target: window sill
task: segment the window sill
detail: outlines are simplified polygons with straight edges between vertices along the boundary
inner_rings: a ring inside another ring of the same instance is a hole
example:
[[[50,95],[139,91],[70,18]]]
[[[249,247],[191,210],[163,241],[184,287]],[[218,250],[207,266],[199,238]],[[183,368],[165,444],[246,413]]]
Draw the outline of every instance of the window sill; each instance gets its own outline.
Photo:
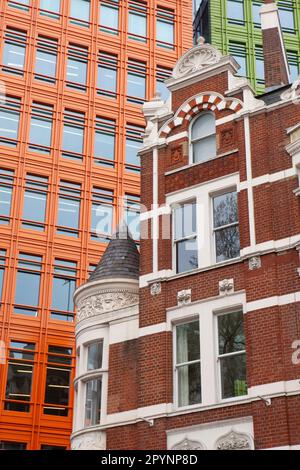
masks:
[[[191,413],[200,412],[217,408],[220,408],[228,406],[232,406],[251,402],[253,399],[248,395],[244,395],[244,396],[221,400],[215,403],[211,404],[201,404],[188,406],[179,408],[174,405],[172,411],[167,415],[172,416]]]
[[[171,274],[167,279],[168,280],[172,280],[189,276],[204,272],[234,264],[238,264],[244,260],[240,257],[218,263],[202,267],[182,273]]]

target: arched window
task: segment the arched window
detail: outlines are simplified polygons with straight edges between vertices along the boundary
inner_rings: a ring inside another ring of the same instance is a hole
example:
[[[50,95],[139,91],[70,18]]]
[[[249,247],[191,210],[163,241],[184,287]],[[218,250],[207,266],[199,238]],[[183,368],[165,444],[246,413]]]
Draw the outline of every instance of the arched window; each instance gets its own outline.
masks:
[[[215,118],[213,114],[208,112],[202,114],[193,122],[191,132],[191,146],[193,163],[205,161],[216,156],[216,129]]]

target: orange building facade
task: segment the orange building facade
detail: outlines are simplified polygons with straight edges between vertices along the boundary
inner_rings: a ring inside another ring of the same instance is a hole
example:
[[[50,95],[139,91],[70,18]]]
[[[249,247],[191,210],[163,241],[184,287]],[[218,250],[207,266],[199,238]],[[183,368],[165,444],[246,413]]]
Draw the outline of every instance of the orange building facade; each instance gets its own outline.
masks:
[[[136,154],[141,144],[145,124],[141,111],[141,104],[152,97],[157,90],[165,95],[163,80],[168,77],[175,62],[192,44],[192,2],[188,0],[148,1],[98,0],[0,0],[1,35],[0,48],[0,329],[0,449],[68,449],[72,426],[73,380],[75,371],[74,312],[72,294],[76,286],[83,284],[98,261],[117,222],[124,216],[128,221],[138,217],[140,184],[138,160]],[[139,238],[137,224],[135,237]]]

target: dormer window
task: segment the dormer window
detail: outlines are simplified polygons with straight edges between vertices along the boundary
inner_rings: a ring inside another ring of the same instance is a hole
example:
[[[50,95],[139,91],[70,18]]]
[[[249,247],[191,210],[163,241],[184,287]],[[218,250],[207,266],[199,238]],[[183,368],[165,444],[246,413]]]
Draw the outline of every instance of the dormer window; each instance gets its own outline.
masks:
[[[203,162],[212,158],[216,157],[216,129],[215,118],[213,114],[209,112],[202,114],[193,121],[191,128],[191,147],[192,163],[196,163]]]

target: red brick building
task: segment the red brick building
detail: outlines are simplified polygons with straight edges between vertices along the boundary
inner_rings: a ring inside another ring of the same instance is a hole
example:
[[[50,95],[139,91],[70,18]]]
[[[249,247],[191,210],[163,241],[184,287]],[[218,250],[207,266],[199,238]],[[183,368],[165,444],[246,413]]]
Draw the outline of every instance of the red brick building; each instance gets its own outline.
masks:
[[[300,173],[300,80],[291,85],[287,83],[287,65],[276,5],[267,1],[262,11],[262,23],[268,92],[257,99],[246,79],[237,76],[238,65],[232,57],[222,55],[211,45],[200,43],[180,58],[167,84],[173,96],[166,104],[158,98],[144,105],[147,126],[142,153],[142,234],[139,278],[137,270],[138,257],[132,240],[116,236],[90,280],[74,293],[78,308],[77,339],[77,365],[75,418],[72,439],[72,448],[143,449],[300,449],[300,259],[299,177]]]

